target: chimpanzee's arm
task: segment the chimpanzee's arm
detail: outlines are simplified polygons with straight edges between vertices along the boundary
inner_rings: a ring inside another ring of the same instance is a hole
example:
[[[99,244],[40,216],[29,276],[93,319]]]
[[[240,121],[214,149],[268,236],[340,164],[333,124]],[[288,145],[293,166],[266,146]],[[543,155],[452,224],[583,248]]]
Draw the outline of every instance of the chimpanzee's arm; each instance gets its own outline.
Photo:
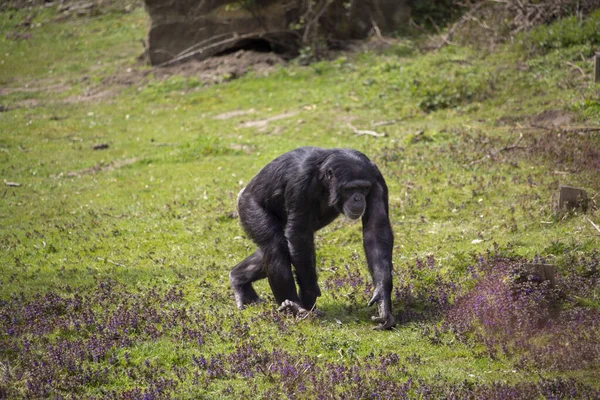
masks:
[[[365,213],[362,218],[363,226],[363,243],[369,269],[373,279],[374,287],[374,295],[367,305],[378,304],[378,316],[373,317],[373,321],[380,323],[376,329],[382,330],[391,328],[395,322],[392,313],[391,302],[392,280],[392,262],[393,236],[388,213],[388,197],[387,188],[382,178],[378,177],[377,183],[373,187],[367,198],[367,205]]]
[[[288,242],[288,247],[292,263],[296,272],[296,277],[299,288],[299,296],[302,307],[308,310],[312,309],[315,304],[316,300],[321,294],[317,281],[315,248],[314,243],[314,232],[312,226],[310,225],[312,208],[303,193],[297,191],[294,195],[299,197],[288,203],[288,219],[286,224],[285,235]]]

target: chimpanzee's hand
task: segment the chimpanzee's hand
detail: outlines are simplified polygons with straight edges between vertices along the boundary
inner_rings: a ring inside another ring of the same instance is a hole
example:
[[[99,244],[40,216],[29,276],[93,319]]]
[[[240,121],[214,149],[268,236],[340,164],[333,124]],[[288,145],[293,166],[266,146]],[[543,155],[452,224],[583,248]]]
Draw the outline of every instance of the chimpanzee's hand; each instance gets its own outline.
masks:
[[[369,301],[368,306],[370,306],[377,302],[378,315],[371,317],[373,321],[379,324],[379,325],[373,329],[379,330],[386,330],[392,328],[395,324],[395,320],[392,314],[391,309],[391,293],[384,293],[384,291],[379,287],[375,289],[374,294],[371,300]]]
[[[281,303],[280,307],[278,309],[279,312],[291,312],[294,316],[301,317],[301,318],[306,316],[309,312],[309,311],[304,308],[299,304],[290,300],[285,300],[285,301]]]

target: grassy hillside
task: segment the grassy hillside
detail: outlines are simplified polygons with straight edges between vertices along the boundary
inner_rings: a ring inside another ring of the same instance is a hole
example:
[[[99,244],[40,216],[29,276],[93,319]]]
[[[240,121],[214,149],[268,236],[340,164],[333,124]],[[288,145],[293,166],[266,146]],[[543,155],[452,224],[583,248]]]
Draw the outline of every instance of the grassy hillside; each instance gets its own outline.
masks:
[[[55,8],[36,9],[29,27],[19,25],[31,12],[4,11],[0,16],[0,219],[0,398],[144,398],[290,397],[295,398],[440,398],[598,398],[600,366],[600,234],[590,222],[600,225],[600,133],[590,128],[600,125],[600,85],[592,83],[592,56],[599,43],[599,12],[582,21],[572,18],[541,27],[492,52],[450,45],[437,52],[421,53],[412,41],[401,41],[383,51],[344,55],[305,67],[292,64],[235,78],[226,72],[209,84],[188,70],[153,71],[138,60],[148,22],[143,11],[55,21]],[[391,220],[395,235],[393,302],[399,323],[392,331],[374,332],[367,303],[372,289],[362,248],[360,225],[340,218],[316,235],[319,282],[323,292],[317,306],[325,315],[299,320],[278,313],[266,281],[256,287],[266,302],[238,312],[228,282],[228,271],[255,248],[244,236],[234,212],[237,193],[262,166],[281,153],[302,145],[357,148],[377,163],[389,185]],[[591,201],[587,210],[566,211],[555,208],[560,184],[585,188]],[[556,287],[519,276],[521,262],[542,261],[557,266]],[[355,134],[353,128],[387,134],[384,138]]]

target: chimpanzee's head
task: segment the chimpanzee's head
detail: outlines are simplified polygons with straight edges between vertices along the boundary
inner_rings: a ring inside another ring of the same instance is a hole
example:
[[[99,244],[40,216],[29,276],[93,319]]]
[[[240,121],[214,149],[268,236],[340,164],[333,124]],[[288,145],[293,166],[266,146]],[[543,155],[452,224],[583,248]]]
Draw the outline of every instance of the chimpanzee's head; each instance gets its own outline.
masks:
[[[338,212],[342,213],[348,218],[352,220],[360,219],[364,215],[367,203],[366,199],[371,189],[374,178],[370,162],[358,156],[350,159],[345,158],[341,159],[330,160],[325,171],[326,180],[329,188],[329,204],[335,208]]]
[[[356,181],[351,181],[343,185],[338,189],[341,193],[342,211],[345,216],[352,220],[356,220],[362,217],[366,208],[366,198],[371,188],[371,182],[364,180],[354,180]]]

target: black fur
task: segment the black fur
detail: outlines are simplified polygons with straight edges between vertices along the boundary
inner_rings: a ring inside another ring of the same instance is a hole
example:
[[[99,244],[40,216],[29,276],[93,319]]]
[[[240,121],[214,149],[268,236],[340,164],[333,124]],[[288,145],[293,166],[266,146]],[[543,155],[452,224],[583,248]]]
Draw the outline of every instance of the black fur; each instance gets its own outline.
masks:
[[[374,294],[369,304],[378,303],[378,316],[372,319],[379,323],[378,329],[389,329],[394,323],[391,307],[393,235],[388,216],[388,192],[386,184],[376,165],[360,152],[348,149],[324,149],[313,147],[302,147],[281,155],[266,166],[252,179],[238,197],[238,210],[242,226],[249,236],[258,246],[258,250],[234,267],[230,274],[230,281],[233,287],[237,306],[241,308],[246,305],[260,300],[251,283],[266,277],[280,309],[288,309],[296,313],[303,313],[312,308],[321,294],[317,281],[315,261],[314,232],[329,224],[341,213],[352,219],[362,218],[363,230],[363,243],[369,268],[374,284]],[[299,293],[296,289],[292,267],[294,266]]]

